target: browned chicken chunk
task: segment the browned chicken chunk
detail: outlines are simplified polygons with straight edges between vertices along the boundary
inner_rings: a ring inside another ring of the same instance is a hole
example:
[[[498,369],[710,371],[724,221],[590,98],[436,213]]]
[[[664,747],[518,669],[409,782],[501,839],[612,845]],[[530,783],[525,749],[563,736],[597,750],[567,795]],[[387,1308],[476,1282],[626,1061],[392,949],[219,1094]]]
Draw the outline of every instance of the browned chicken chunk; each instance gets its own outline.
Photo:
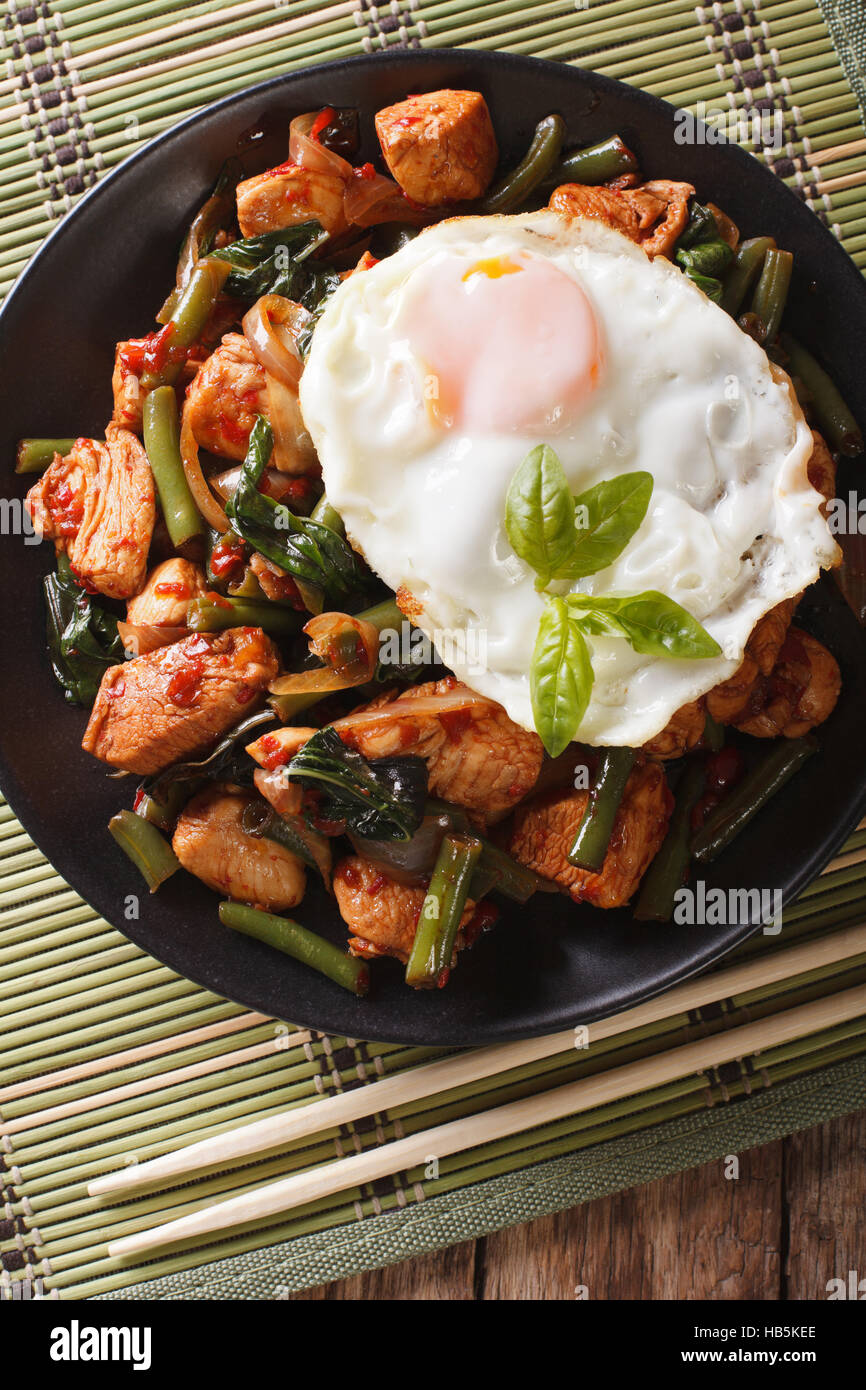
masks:
[[[268,401],[265,370],[257,361],[247,340],[242,334],[231,333],[224,336],[220,345],[203,364],[187,388],[186,411],[191,429],[199,446],[214,454],[240,460],[245,457],[251,431],[258,414],[268,415]]]
[[[245,180],[237,186],[237,210],[239,226],[243,237],[253,237],[311,220],[317,221],[327,232],[336,237],[348,229],[343,204],[345,183],[339,175],[287,163]]]
[[[615,821],[607,854],[600,873],[590,873],[571,865],[567,859],[588,800],[588,791],[554,791],[518,809],[507,849],[515,858],[539,874],[558,883],[576,901],[586,901],[600,908],[615,908],[629,901],[664,839],[673,803],[662,767],[651,761],[635,766],[629,778]]]
[[[755,737],[800,737],[825,720],[835,707],[841,688],[841,678],[838,664],[830,652],[810,634],[792,626],[788,631],[771,672],[758,677],[739,716],[733,721],[740,730]]]
[[[717,723],[726,724],[735,723],[748,704],[756,683],[761,676],[768,676],[772,671],[789,629],[798,599],[783,600],[758,621],[747,642],[743,661],[735,673],[724,682],[710,691],[706,697],[707,710]]]
[[[130,366],[128,355],[131,344],[128,340],[117,344],[112,377],[112,388],[114,405],[112,419],[114,423],[139,435],[142,429],[142,410],[144,395],[141,388],[139,375]]]
[[[401,885],[388,877],[369,861],[359,856],[352,856],[340,862],[334,874],[333,887],[339,909],[350,930],[349,949],[353,955],[369,957],[389,955],[408,962],[426,892],[424,888]],[[469,899],[463,914],[455,945],[455,953],[465,945],[464,930],[474,915],[475,904]]]
[[[243,830],[241,820],[245,807],[257,798],[211,786],[189,802],[178,820],[172,842],[174,851],[183,866],[215,891],[268,911],[279,911],[296,907],[304,897],[305,871],[301,860],[281,845],[264,837],[254,837]]]
[[[250,702],[266,688],[279,669],[279,656],[272,642],[257,628],[235,628],[216,635],[194,634],[170,646],[160,648],[106,670],[82,743],[83,749],[113,766],[144,774],[156,772],[181,759],[204,751],[250,711]]]
[[[426,759],[430,794],[464,807],[490,822],[501,818],[533,788],[541,768],[544,748],[538,735],[515,724],[500,706],[490,701],[479,700],[453,677],[412,687],[398,697],[388,694],[333,724],[342,739],[370,759],[410,753]],[[288,760],[316,730],[292,728],[275,731],[250,745],[247,751],[266,768]],[[443,697],[458,703],[462,693],[466,698],[465,706],[439,710],[424,706]]]
[[[151,570],[140,593],[127,601],[127,622],[140,626],[181,627],[186,625],[189,601],[206,593],[205,576],[200,566],[180,557],[171,557]]]
[[[498,159],[498,149],[489,112],[483,96],[477,92],[444,89],[409,98],[377,112],[375,123],[385,161],[395,180],[414,203],[429,207],[480,197],[485,191],[494,173]]]
[[[688,201],[695,191],[692,185],[657,179],[636,188],[613,188],[572,183],[559,186],[551,196],[549,206],[563,217],[597,219],[642,247],[650,258],[668,255],[688,222]]]
[[[58,454],[37,484],[28,493],[26,505],[37,530],[68,552],[71,569],[81,583],[111,598],[126,599],[137,593],[143,584],[156,513],[154,481],[144,449],[134,434],[112,423],[107,426],[105,443],[83,438],[77,439],[71,453],[62,459]]]
[[[674,714],[666,727],[643,747],[648,755],[660,760],[675,759],[697,746],[703,736],[706,722],[706,712],[704,699],[699,699],[683,706]]]

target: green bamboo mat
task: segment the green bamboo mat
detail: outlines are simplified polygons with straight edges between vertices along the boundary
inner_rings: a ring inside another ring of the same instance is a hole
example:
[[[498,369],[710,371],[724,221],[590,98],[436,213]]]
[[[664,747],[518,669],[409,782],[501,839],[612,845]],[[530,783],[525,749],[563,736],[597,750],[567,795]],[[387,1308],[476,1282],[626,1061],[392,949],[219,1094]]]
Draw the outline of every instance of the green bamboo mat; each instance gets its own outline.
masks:
[[[436,1179],[417,1171],[314,1205],[268,1227],[130,1268],[107,1259],[106,1240],[297,1169],[605,1068],[865,980],[866,958],[687,1016],[509,1074],[324,1135],[308,1148],[168,1192],[110,1207],[85,1196],[89,1177],[267,1114],[404,1069],[435,1055],[432,1051],[324,1037],[252,1015],[177,977],[126,941],[66,887],[0,803],[0,1297],[271,1297],[475,1235],[705,1160],[866,1104],[866,1019],[442,1162]],[[389,4],[203,0],[180,8],[164,0],[119,4],[109,0],[7,0],[0,43],[5,77],[0,78],[0,293],[5,292],[38,244],[82,192],[141,143],[205,103],[294,67],[397,45],[496,48],[578,63],[632,83],[691,110],[760,108],[768,101],[785,112],[782,148],[755,151],[832,228],[860,266],[866,267],[865,142],[858,110],[866,29],[855,0],[822,0],[827,22],[813,0],[730,0],[699,8],[677,0],[487,0],[394,0]],[[866,829],[860,828],[834,866],[789,910],[781,939],[753,938],[738,954],[771,951],[860,920],[866,895]]]

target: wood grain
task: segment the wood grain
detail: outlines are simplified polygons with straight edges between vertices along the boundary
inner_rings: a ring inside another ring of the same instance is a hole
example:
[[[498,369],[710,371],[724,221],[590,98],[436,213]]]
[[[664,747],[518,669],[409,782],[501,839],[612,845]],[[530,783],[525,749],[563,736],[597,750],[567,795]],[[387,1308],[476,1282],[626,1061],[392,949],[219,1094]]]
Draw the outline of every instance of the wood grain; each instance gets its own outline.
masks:
[[[849,1280],[851,1270],[866,1282],[866,1230],[861,1218],[866,1202],[866,1112],[860,1112],[742,1154],[735,1177],[733,1166],[719,1161],[427,1256],[297,1295],[299,1299],[387,1301],[408,1300],[562,1301],[576,1298],[664,1300],[678,1299],[775,1300],[826,1298],[828,1279]]]

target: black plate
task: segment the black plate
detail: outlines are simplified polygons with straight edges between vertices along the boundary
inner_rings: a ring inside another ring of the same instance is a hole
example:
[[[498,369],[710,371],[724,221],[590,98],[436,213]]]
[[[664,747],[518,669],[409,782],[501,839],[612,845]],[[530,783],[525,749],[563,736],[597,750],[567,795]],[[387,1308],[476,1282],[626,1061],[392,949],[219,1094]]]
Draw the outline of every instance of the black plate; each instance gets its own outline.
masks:
[[[147,330],[172,278],[178,240],[237,138],[267,113],[280,119],[264,142],[261,167],[284,160],[286,117],[328,102],[359,107],[363,114],[365,157],[376,157],[371,117],[378,108],[413,92],[448,86],[481,89],[489,102],[505,165],[522,156],[537,119],[555,109],[565,116],[571,143],[589,143],[617,130],[638,153],[646,176],[686,179],[735,218],[744,234],[771,233],[797,257],[790,316],[805,341],[818,348],[861,420],[866,419],[866,389],[860,363],[866,312],[866,287],[854,265],[818,219],[773,176],[735,146],[677,144],[673,108],[626,86],[575,68],[506,55],[453,51],[401,53],[350,60],[277,79],[209,107],[135,154],[79,203],[37,255],[0,314],[3,356],[2,457],[9,461],[6,492],[22,495],[26,484],[10,477],[15,440],[22,435],[101,434],[110,412],[110,375],[115,341]],[[44,649],[40,577],[49,565],[48,550],[3,536],[2,559],[2,785],[18,817],[59,872],[119,930],[185,977],[263,1013],[349,1036],[417,1043],[478,1044],[541,1033],[595,1018],[653,995],[716,959],[748,934],[750,928],[636,925],[627,910],[605,914],[546,895],[504,913],[498,928],[463,957],[446,990],[417,994],[406,989],[395,961],[376,963],[372,997],[360,1002],[306,968],[220,926],[215,895],[184,873],[151,898],[142,892],[140,920],[124,919],[125,896],[142,886],[104,827],[111,815],[131,798],[133,780],[114,781],[79,746],[87,714],[66,707],[53,681]],[[863,812],[866,723],[862,715],[866,644],[851,611],[827,582],[803,605],[803,619],[838,655],[844,682],[839,706],[821,734],[822,751],[705,877],[715,886],[782,888],[787,902],[821,869]],[[338,941],[346,936],[330,902],[312,887],[299,915]]]

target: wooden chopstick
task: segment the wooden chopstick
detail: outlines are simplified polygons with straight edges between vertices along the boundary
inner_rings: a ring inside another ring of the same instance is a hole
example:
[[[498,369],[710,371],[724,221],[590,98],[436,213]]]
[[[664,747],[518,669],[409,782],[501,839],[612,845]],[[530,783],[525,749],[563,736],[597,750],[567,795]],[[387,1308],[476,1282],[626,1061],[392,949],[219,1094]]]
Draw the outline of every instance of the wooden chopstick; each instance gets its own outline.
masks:
[[[92,1197],[158,1184],[169,1185],[203,1169],[221,1168],[339,1125],[503,1072],[574,1048],[576,1039],[573,1029],[533,1039],[462,1052],[445,1058],[209,1138],[154,1159],[93,1180],[87,1189]],[[866,952],[866,923],[687,982],[654,999],[591,1025],[589,1036],[595,1042],[693,1010],[707,1004]]]
[[[455,1120],[381,1146],[290,1176],[255,1190],[109,1244],[108,1252],[111,1258],[125,1258],[163,1245],[207,1237],[236,1226],[260,1222],[298,1206],[408,1170],[428,1162],[521,1132],[718,1066],[866,1014],[866,984],[638,1061],[475,1115]]]

